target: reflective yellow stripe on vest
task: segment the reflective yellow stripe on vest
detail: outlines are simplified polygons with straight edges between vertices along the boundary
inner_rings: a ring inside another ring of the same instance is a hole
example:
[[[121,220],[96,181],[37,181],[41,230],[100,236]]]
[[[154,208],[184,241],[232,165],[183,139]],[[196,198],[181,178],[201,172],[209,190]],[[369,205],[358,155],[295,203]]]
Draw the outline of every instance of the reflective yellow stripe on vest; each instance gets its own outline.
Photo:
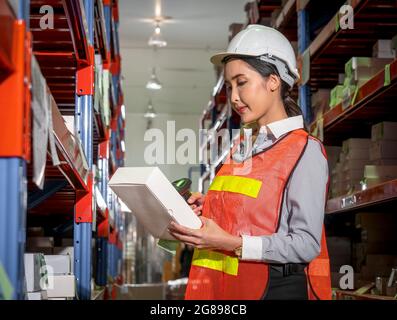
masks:
[[[206,268],[223,272],[230,275],[237,276],[238,272],[238,258],[226,255],[218,252],[206,250],[195,249],[192,260],[192,265]]]
[[[214,180],[208,190],[219,191],[224,191],[237,193],[252,197],[253,198],[257,198],[259,192],[263,182],[255,179],[238,176],[216,176]]]

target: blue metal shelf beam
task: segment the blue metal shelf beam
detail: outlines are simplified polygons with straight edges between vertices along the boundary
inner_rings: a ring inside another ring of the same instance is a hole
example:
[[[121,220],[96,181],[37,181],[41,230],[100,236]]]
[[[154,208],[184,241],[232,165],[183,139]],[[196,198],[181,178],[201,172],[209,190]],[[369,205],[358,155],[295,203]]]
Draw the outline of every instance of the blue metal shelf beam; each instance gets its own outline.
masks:
[[[92,223],[88,222],[78,223],[75,218],[74,229],[75,271],[77,286],[77,295],[80,300],[87,300],[91,299],[91,284],[92,246]],[[76,106],[75,117],[79,136],[82,143],[83,150],[87,158],[89,169],[92,170],[93,158],[93,97],[90,93],[89,95],[76,95]],[[88,37],[87,41],[84,45],[85,47],[92,46],[94,42],[94,0],[84,0],[84,8],[80,8],[81,16],[86,18],[88,30]]]
[[[26,204],[27,194],[26,171],[26,161],[19,158],[0,158],[0,256],[0,260],[2,264],[14,290],[12,299],[24,299],[24,256],[26,232]]]
[[[307,9],[303,9],[298,11],[297,15],[298,17],[298,52],[302,55],[305,50],[309,47],[310,43],[310,39],[309,16]],[[303,116],[307,124],[311,123],[312,118],[310,89],[309,85],[306,84],[299,87],[299,104],[302,111]]]

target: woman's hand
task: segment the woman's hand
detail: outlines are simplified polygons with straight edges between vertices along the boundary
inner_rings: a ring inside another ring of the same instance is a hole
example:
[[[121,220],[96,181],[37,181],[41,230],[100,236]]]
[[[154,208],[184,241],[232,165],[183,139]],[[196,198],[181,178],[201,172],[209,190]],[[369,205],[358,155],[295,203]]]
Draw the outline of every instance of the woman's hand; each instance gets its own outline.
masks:
[[[170,233],[177,239],[189,245],[202,249],[222,250],[231,251],[242,245],[242,238],[238,236],[234,236],[223,230],[214,220],[203,217],[199,217],[204,225],[199,229],[191,229],[183,226],[175,222],[171,222],[169,229]]]
[[[191,196],[187,201],[191,208],[195,213],[195,214],[199,216],[202,214],[201,209],[202,211],[204,201],[206,196],[199,192],[193,192]]]

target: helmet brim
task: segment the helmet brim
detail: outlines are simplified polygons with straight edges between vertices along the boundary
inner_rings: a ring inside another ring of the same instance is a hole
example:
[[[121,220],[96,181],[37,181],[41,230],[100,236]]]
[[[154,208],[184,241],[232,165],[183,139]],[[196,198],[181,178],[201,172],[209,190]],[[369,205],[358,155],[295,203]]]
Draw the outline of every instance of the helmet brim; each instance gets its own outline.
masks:
[[[253,55],[237,53],[224,52],[213,55],[210,59],[211,63],[212,63],[216,66],[222,66],[224,65],[223,60],[227,57],[257,57],[257,55]],[[300,78],[300,76],[298,71],[294,72],[291,73],[295,76],[295,84]]]
[[[228,57],[232,57],[234,56],[239,57],[243,56],[250,57],[255,57],[254,55],[250,55],[238,53],[237,53],[224,52],[213,55],[210,59],[211,63],[212,63],[217,66],[223,66],[223,62],[224,58]]]

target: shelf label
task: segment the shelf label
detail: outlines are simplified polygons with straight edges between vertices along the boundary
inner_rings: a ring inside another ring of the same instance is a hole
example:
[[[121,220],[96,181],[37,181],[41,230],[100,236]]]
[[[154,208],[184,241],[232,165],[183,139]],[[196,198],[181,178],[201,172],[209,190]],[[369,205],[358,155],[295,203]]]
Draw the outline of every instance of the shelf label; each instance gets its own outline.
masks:
[[[390,85],[391,81],[390,72],[390,64],[386,64],[384,70],[384,77],[385,75],[384,82],[384,86],[386,86]]]
[[[308,47],[303,53],[302,56],[302,72],[301,77],[302,75],[301,85],[305,85],[309,80],[310,78],[310,52]]]
[[[335,21],[335,32],[338,32],[340,28],[339,17],[339,13],[334,17]]]
[[[352,195],[341,199],[341,209],[342,209],[353,206],[356,204],[357,200],[356,195]]]

